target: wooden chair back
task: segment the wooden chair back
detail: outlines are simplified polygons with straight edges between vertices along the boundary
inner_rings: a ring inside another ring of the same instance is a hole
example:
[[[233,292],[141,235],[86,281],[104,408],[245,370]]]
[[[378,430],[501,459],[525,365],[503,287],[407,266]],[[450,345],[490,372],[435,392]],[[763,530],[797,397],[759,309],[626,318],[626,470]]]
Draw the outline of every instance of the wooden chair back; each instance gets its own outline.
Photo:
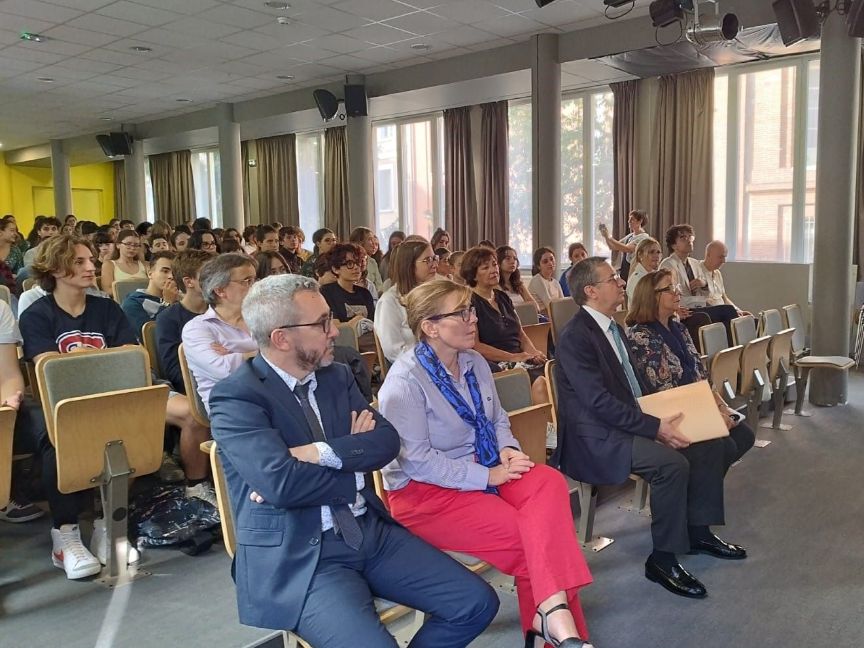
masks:
[[[37,285],[37,281],[34,277],[30,277],[23,280],[22,285],[23,290],[25,291],[30,289]]]
[[[166,385],[151,385],[149,361],[145,350],[140,347],[121,347],[109,349],[42,356],[35,365],[49,437],[56,449],[58,474],[58,490],[65,494],[88,489],[99,483],[104,467],[106,445],[122,441],[129,465],[136,477],[158,471],[161,465],[167,400],[169,391]]]
[[[557,427],[558,423],[558,406],[556,374],[557,372],[557,360],[551,360],[546,363],[544,371],[547,385],[547,389],[549,401],[552,405],[551,416],[553,424]]]
[[[768,369],[768,347],[771,339],[769,335],[752,340],[745,345],[742,351],[740,370],[739,394],[748,398],[755,386],[755,380],[754,371],[758,371],[763,379],[767,382],[769,376]]]
[[[797,355],[806,351],[806,340],[807,328],[802,309],[798,304],[787,305],[782,308],[786,322],[786,328],[791,328],[795,329],[792,341],[792,346],[793,352]]]
[[[197,388],[197,382],[188,365],[183,345],[182,343],[178,348],[178,357],[187,398],[190,406],[190,412],[194,420],[201,425],[210,428],[209,415],[204,405]]]
[[[0,300],[1,300],[11,305],[11,293],[8,287],[4,284],[0,284]]]
[[[151,320],[145,323],[142,327],[141,336],[142,343],[148,354],[151,366],[159,378],[164,378],[156,340],[156,325],[155,321]]]
[[[552,421],[552,403],[543,403],[508,412],[511,430],[514,437],[518,440],[523,452],[527,454],[535,464],[546,464],[546,442],[547,424]]]
[[[531,397],[531,381],[527,370],[520,367],[492,374],[499,399],[504,410],[509,412],[529,407],[533,404]]]
[[[781,368],[785,370],[787,374],[790,372],[790,361],[792,350],[792,340],[795,329],[788,328],[779,331],[771,335],[768,348],[769,366],[769,377],[772,385],[776,384]]]
[[[568,298],[553,299],[549,304],[548,309],[550,321],[552,325],[552,334],[554,342],[557,344],[559,337],[564,327],[575,315],[578,310],[578,306],[573,299],[568,297]]]
[[[549,336],[551,329],[551,323],[547,322],[521,326],[523,330],[532,343],[542,355],[547,355],[548,351],[548,346]]]
[[[224,543],[226,551],[231,558],[235,556],[236,549],[235,526],[233,513],[223,465],[219,456],[216,442],[211,439],[202,443],[200,447],[202,451],[208,454],[210,463]]]
[[[514,309],[519,319],[522,326],[533,325],[539,324],[539,314],[535,303],[531,302],[525,302],[520,304],[514,305]]]
[[[132,278],[123,280],[115,281],[112,287],[112,295],[114,299],[118,304],[122,304],[127,295],[137,290],[146,288],[149,282],[148,278]]]
[[[783,320],[779,310],[775,309],[767,309],[761,313],[759,329],[759,333],[761,336],[774,335],[783,330]]]
[[[739,345],[717,351],[713,356],[709,365],[712,387],[717,391],[728,401],[733,400],[738,392],[740,363],[743,347]]]
[[[699,328],[699,339],[701,351],[706,357],[706,367],[710,365],[715,354],[728,347],[728,340],[725,326],[721,323],[717,322]]]
[[[743,316],[731,320],[731,326],[733,341],[735,345],[745,345],[757,338],[756,322],[752,316]]]
[[[375,343],[377,359],[380,369],[382,382],[391,366],[391,364],[384,354],[379,337],[373,332]]]
[[[13,439],[14,425],[17,411],[9,407],[2,407],[0,410],[0,508],[5,507],[10,500],[13,452]]]

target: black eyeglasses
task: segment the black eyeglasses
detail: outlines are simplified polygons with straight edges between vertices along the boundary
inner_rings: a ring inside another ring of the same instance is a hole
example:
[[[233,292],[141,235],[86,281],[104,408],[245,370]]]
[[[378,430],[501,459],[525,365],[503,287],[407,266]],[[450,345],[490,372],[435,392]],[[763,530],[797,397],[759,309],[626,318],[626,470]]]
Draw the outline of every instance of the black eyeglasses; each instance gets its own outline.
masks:
[[[340,267],[343,267],[349,269],[353,269],[359,265],[359,262],[349,259],[344,261]]]
[[[610,283],[617,284],[621,279],[620,275],[616,271],[613,275],[606,279],[593,282],[591,285],[598,285],[604,283]]]
[[[325,335],[329,333],[333,319],[332,310],[326,317],[315,322],[307,323],[285,325],[277,327],[277,329],[289,329],[303,327],[312,327],[316,326],[320,327]]]
[[[468,323],[473,316],[476,316],[476,309],[473,305],[459,310],[447,313],[435,315],[427,318],[428,321],[438,321],[445,318],[456,316],[460,316],[463,322]]]

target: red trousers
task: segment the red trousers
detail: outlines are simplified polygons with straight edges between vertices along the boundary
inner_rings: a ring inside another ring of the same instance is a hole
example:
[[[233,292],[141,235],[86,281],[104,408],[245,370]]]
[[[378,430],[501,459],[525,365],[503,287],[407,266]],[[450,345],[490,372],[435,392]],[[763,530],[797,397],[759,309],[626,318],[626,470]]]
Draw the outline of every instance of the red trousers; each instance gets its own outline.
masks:
[[[537,465],[519,479],[500,486],[498,496],[478,491],[465,492],[413,481],[400,490],[388,492],[390,511],[395,518],[415,534],[441,550],[464,552],[487,562],[515,579],[523,632],[530,629],[539,604],[557,592],[566,591],[570,608],[581,638],[588,640],[588,630],[578,597],[578,589],[591,583],[592,579],[575,532],[566,481],[559,472],[545,465]]]

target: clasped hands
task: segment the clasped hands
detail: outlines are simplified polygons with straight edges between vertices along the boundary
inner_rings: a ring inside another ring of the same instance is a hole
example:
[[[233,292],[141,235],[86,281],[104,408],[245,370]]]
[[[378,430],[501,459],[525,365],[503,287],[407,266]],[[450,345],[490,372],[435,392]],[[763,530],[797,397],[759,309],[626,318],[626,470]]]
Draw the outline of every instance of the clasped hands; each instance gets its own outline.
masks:
[[[501,464],[489,469],[488,486],[499,486],[512,480],[521,479],[522,474],[528,472],[534,465],[528,455],[514,448],[506,447],[499,454]]]
[[[351,434],[358,434],[371,431],[375,428],[375,420],[372,411],[367,409],[362,411],[358,415],[356,411],[352,411],[351,416]],[[317,446],[313,443],[289,448],[290,454],[298,461],[319,465],[320,457]],[[250,500],[260,504],[266,500],[253,490],[250,494]]]

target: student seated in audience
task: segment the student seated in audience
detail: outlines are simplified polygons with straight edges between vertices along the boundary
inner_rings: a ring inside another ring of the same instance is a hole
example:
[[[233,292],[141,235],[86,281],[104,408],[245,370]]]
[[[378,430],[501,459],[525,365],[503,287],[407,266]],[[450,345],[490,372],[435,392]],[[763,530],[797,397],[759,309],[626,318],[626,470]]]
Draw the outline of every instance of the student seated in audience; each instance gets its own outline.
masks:
[[[500,275],[495,250],[478,246],[467,251],[463,259],[461,270],[463,278],[472,291],[472,304],[476,310],[477,318],[475,350],[487,360],[494,372],[521,364],[527,369],[532,380],[532,400],[536,403],[549,402],[544,371],[546,356],[537,349],[523,330],[518,316],[508,295],[498,288]]]
[[[716,441],[693,444],[678,429],[681,413],[662,419],[643,413],[635,399],[654,390],[640,378],[639,361],[628,350],[624,331],[612,317],[624,300],[624,283],[610,264],[600,257],[591,257],[575,266],[570,278],[571,294],[580,308],[559,336],[556,355],[558,366],[558,447],[552,461],[574,479],[596,485],[625,483],[632,472],[642,477],[651,485],[651,497],[653,550],[645,564],[645,576],[675,594],[692,598],[706,597],[706,587],[679,563],[675,554],[695,551],[730,559],[744,558],[747,553],[740,547],[723,542],[711,533],[709,525],[723,523],[722,481],[730,463],[732,446]],[[650,274],[639,282],[629,316],[641,324],[642,312],[660,300],[672,299],[675,293],[667,290],[657,293]],[[670,288],[669,275],[665,275],[658,288]],[[667,322],[673,311],[668,309],[663,315]],[[670,380],[662,375],[658,381]],[[671,310],[675,305],[664,302]]]
[[[636,249],[636,251],[627,281],[626,292],[629,304],[631,302],[637,285],[640,279],[647,274],[658,270],[662,256],[662,250],[659,242],[652,238],[648,237],[641,240]]]
[[[378,294],[382,293],[383,285],[383,280],[381,276],[377,262],[374,256],[378,250],[378,243],[377,238],[371,229],[364,227],[358,227],[351,231],[348,241],[364,249],[367,255],[367,277],[374,285]]]
[[[287,264],[291,274],[299,274],[303,263],[303,260],[299,253],[300,247],[300,239],[299,228],[292,226],[286,226],[279,229],[279,242],[280,240],[279,252]]]
[[[395,519],[431,544],[443,550],[465,552],[515,576],[521,622],[527,646],[533,648],[535,635],[559,646],[587,646],[587,628],[577,592],[592,581],[573,526],[567,483],[555,469],[531,462],[511,433],[508,416],[500,404],[488,363],[473,349],[478,328],[471,290],[446,280],[419,285],[405,297],[408,320],[418,342],[411,352],[403,354],[390,370],[379,393],[380,411],[400,433],[401,453],[383,471],[390,509]]]
[[[171,383],[173,389],[180,393],[186,394],[178,355],[178,349],[182,341],[182,330],[186,323],[207,310],[207,305],[202,296],[199,280],[199,272],[204,263],[212,259],[211,255],[199,250],[190,250],[177,254],[171,264],[171,269],[174,282],[180,293],[180,299],[156,315],[156,341],[163,377]]]
[[[648,223],[647,213],[642,210],[632,210],[628,215],[628,225],[629,233],[619,240],[615,240],[603,224],[600,229],[602,235],[607,245],[612,252],[621,252],[623,256],[619,273],[622,279],[626,281],[629,279],[629,274],[638,244],[650,236],[645,230]]]
[[[7,216],[0,219],[0,272],[3,276],[3,280],[13,293],[17,291],[14,279],[16,274],[24,267],[23,253],[18,244],[18,230],[14,217]]]
[[[141,241],[134,229],[122,229],[117,238],[115,250],[112,259],[103,262],[101,278],[102,289],[109,295],[113,294],[113,284],[118,281],[136,278],[147,279],[147,265],[142,259]]]
[[[91,349],[100,349],[137,344],[136,335],[119,306],[113,300],[87,295],[87,289],[92,286],[95,274],[94,251],[85,239],[62,234],[45,243],[34,262],[33,270],[42,287],[49,294],[31,305],[20,317],[20,326],[24,344],[24,359],[35,362],[41,355],[50,352],[64,353]],[[82,493],[63,495],[57,489],[56,454],[42,423],[35,432],[43,469],[43,485],[53,517],[54,526],[52,533],[54,565],[65,570],[68,578],[77,579],[98,573],[107,556],[107,533],[103,520],[96,520],[89,552],[82,544],[77,520],[84,507]],[[206,477],[207,461],[197,446],[209,437],[208,431],[193,421],[185,395],[173,393],[169,398],[166,409],[166,423],[181,428],[181,455],[186,463],[186,474],[191,481],[186,496],[204,499],[215,506],[213,490],[202,480]],[[131,564],[139,560],[138,551],[130,545],[128,559]]]
[[[135,225],[134,221],[126,219],[119,220],[119,226],[121,231],[125,230],[129,230],[134,231],[135,229]]]
[[[327,255],[329,270],[336,276],[336,281],[320,287],[320,292],[330,306],[334,317],[340,322],[350,323],[356,331],[361,351],[375,351],[375,345],[371,329],[367,327],[369,320],[374,320],[375,306],[371,293],[366,289],[357,285],[361,275],[359,246],[347,242],[347,244],[336,244]]]
[[[256,235],[257,227],[253,225],[247,225],[243,231],[243,238],[244,242],[243,247],[247,255],[253,255],[258,251]]]
[[[314,245],[313,252],[304,263],[301,269],[301,274],[308,277],[314,277],[316,262],[319,256],[328,252],[339,241],[332,231],[326,228],[322,228],[313,232],[313,241]]]
[[[461,275],[461,268],[462,258],[464,257],[465,251],[457,250],[451,253],[448,260],[451,268],[452,280],[458,284],[464,285],[464,281]]]
[[[539,312],[540,308],[523,281],[519,269],[519,260],[515,249],[508,246],[499,246],[496,250],[496,257],[499,268],[499,289],[505,292],[514,305],[525,303],[533,303]]]
[[[278,231],[268,225],[259,225],[256,231],[256,241],[259,252],[278,252],[279,248],[279,238]]]
[[[44,421],[39,403],[24,397],[24,381],[18,357],[18,347],[22,342],[21,335],[11,307],[0,299],[0,407],[9,407],[17,411],[13,436],[13,454],[34,453],[38,450],[33,441],[32,427],[41,424],[44,428]],[[23,523],[43,517],[45,512],[31,501],[22,493],[13,464],[11,499],[5,507],[0,510],[0,521],[11,523]]]
[[[570,296],[568,280],[570,272],[576,264],[588,257],[588,252],[584,245],[580,242],[573,242],[568,247],[568,257],[571,265],[561,274],[559,281],[562,290],[562,294],[566,297]]]
[[[202,267],[199,274],[199,285],[208,309],[188,322],[182,330],[182,340],[189,368],[196,380],[201,401],[209,412],[209,394],[215,384],[238,369],[245,358],[257,350],[242,316],[241,307],[244,298],[256,279],[256,266],[254,261],[245,255],[235,254],[224,254],[216,257]]]
[[[441,248],[445,248],[449,250],[451,245],[451,238],[449,233],[444,229],[439,227],[434,232],[430,240],[430,244],[434,250]]]
[[[226,228],[223,232],[222,241],[231,240],[235,240],[238,244],[242,244],[242,238],[239,231],[235,228]]]
[[[379,270],[383,280],[393,279],[391,278],[389,270],[389,265],[396,250],[406,237],[405,232],[397,230],[392,232],[388,238],[388,250],[383,256],[379,265]]]
[[[438,259],[436,274],[436,278],[452,280],[453,279],[452,268],[449,263],[451,252],[449,249],[441,247],[434,250],[434,254]]]
[[[336,282],[336,276],[331,272],[329,258],[330,251],[325,253],[320,254],[315,261],[313,271],[314,277],[318,282],[320,286],[322,286]]]
[[[312,251],[305,248],[304,245],[306,240],[306,236],[304,231],[301,227],[297,226],[296,228],[299,238],[300,246],[297,252],[298,255],[304,263],[312,255]]]
[[[489,249],[494,251],[498,248],[493,241],[485,239],[479,242],[477,246],[483,248]]]
[[[152,255],[153,255],[159,252],[171,252],[171,246],[168,239],[163,236],[150,237],[148,248],[149,256],[147,260],[148,262],[152,262]]]
[[[212,224],[210,219],[205,217],[201,217],[194,219],[191,225],[192,233],[196,231],[212,231]]]
[[[154,254],[148,273],[148,284],[146,288],[136,290],[128,294],[121,305],[123,311],[140,340],[142,328],[146,322],[153,320],[159,313],[178,300],[178,289],[173,279],[172,268],[172,262],[175,256],[173,252],[162,251]]]
[[[201,250],[214,256],[219,254],[219,251],[215,236],[210,229],[203,230],[198,228],[192,232],[187,244],[187,249],[194,250]]]
[[[356,285],[368,290],[372,296],[373,302],[377,302],[379,296],[379,292],[373,283],[368,279],[368,262],[371,258],[363,247],[357,247],[358,255],[358,261],[361,273]]]
[[[706,246],[704,259],[701,263],[703,275],[707,284],[707,305],[712,306],[727,305],[735,308],[739,316],[754,316],[749,312],[743,310],[736,306],[726,292],[723,277],[719,269],[725,264],[728,253],[728,249],[722,241],[716,240],[711,242]]]
[[[219,247],[220,253],[226,254],[231,253],[239,253],[245,256],[250,256],[247,255],[244,247],[234,239],[228,239],[223,241]]]
[[[216,238],[217,246],[221,251],[221,246],[223,239],[224,233],[224,229],[220,228],[213,228],[212,232],[213,232],[215,238]]]
[[[282,255],[277,252],[259,252],[254,257],[257,266],[256,279],[259,280],[272,275],[289,273],[288,265]]]
[[[60,220],[54,217],[38,216],[35,222],[34,227],[27,239],[30,245],[29,249],[24,252],[23,259],[23,268],[29,275],[29,268],[32,266],[41,243],[59,234],[61,226]]]
[[[549,305],[552,300],[564,297],[560,284],[555,277],[556,261],[554,252],[549,247],[541,247],[534,251],[532,259],[532,277],[528,285],[528,290],[539,307],[542,314],[548,315]]]
[[[145,221],[140,223],[134,228],[136,232],[142,240],[146,242],[148,238],[151,234],[153,224],[149,222]]]
[[[296,275],[271,276],[255,285],[243,305],[242,314],[261,351],[213,389],[210,401],[213,432],[224,468],[237,528],[236,584],[240,623],[262,627],[291,630],[317,648],[372,647],[398,646],[374,612],[373,595],[403,603],[430,614],[410,645],[463,648],[483,631],[495,615],[499,604],[493,590],[480,578],[392,521],[365,473],[382,468],[399,453],[399,435],[390,423],[370,408],[346,369],[334,361],[333,346],[338,330],[314,280]],[[277,542],[260,541],[277,533]]]
[[[702,264],[692,256],[694,236],[693,228],[688,224],[671,226],[666,232],[665,241],[670,255],[661,262],[660,267],[672,270],[677,274],[677,279],[681,287],[681,306],[683,310],[680,314],[686,320],[691,313],[706,313],[713,322],[723,322],[731,342],[731,320],[738,317],[737,308],[726,304],[708,305],[708,282],[702,271]]]
[[[173,250],[178,253],[186,250],[190,237],[190,233],[184,231],[178,228],[172,233],[170,240]]]
[[[384,355],[392,363],[404,352],[412,348],[416,342],[414,335],[407,322],[407,315],[402,300],[415,286],[435,278],[437,267],[432,247],[424,240],[403,241],[399,246],[399,251],[390,261],[390,276],[394,284],[380,297],[376,306],[376,316],[374,322],[374,331],[378,338]]]

